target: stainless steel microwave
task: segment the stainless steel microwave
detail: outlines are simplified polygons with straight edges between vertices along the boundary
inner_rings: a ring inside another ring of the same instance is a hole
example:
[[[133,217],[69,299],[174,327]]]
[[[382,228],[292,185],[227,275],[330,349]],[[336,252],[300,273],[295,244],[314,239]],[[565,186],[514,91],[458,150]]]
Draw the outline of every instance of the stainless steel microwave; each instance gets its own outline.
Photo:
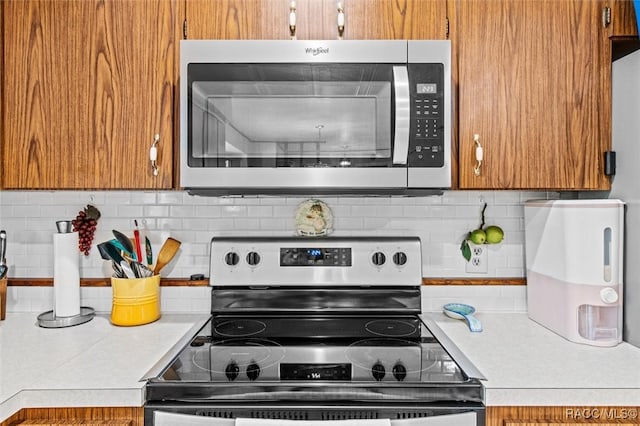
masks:
[[[413,41],[379,40],[338,41],[268,40],[254,41],[182,40],[181,44],[180,119],[180,185],[192,193],[218,195],[281,194],[418,194],[449,188],[451,184],[451,46],[449,41]]]

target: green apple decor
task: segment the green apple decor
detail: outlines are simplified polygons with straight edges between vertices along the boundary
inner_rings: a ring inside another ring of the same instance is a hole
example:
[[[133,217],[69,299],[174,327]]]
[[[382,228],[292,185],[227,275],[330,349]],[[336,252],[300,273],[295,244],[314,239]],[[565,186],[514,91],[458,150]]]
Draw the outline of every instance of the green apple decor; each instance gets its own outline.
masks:
[[[500,227],[495,225],[485,226],[485,211],[487,207],[487,203],[484,203],[481,213],[481,222],[479,227],[467,233],[460,247],[463,256],[468,262],[471,258],[471,249],[469,245],[469,241],[475,244],[497,244],[503,241],[504,233]]]

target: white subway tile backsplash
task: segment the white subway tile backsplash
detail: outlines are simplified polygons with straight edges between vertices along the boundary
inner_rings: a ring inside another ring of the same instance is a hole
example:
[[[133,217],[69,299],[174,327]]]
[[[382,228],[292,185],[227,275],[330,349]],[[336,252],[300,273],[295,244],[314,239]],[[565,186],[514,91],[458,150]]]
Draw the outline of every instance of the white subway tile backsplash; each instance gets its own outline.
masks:
[[[259,220],[255,218],[236,218],[233,222],[234,224],[233,228],[239,230],[244,231],[248,231],[253,230],[258,231],[261,229]]]
[[[247,216],[248,209],[246,205],[225,205],[222,209],[222,213],[223,217],[243,217]]]
[[[28,218],[37,218],[41,217],[41,209],[40,205],[16,205],[13,210],[13,214],[16,216]]]
[[[288,219],[286,220],[282,218],[263,218],[259,219],[259,228],[266,231],[277,231],[285,228]]]
[[[168,235],[182,240],[181,253],[163,275],[177,278],[208,270],[208,254],[211,237],[218,235],[295,235],[295,214],[297,206],[305,201],[305,197],[206,197],[192,196],[182,191],[0,191],[0,227],[8,232],[7,260],[10,266],[10,275],[16,277],[52,277],[52,235],[55,231],[55,220],[72,219],[87,203],[95,204],[102,212],[94,243],[112,239],[111,229],[132,233],[134,218],[146,229],[156,254]],[[482,203],[487,202],[486,223],[499,225],[506,231],[503,244],[489,247],[489,272],[484,277],[524,277],[524,259],[523,200],[537,198],[557,198],[560,194],[553,192],[489,191],[445,191],[442,195],[423,197],[319,197],[331,207],[334,218],[334,235],[416,235],[422,239],[424,254],[424,275],[430,277],[479,277],[465,273],[465,262],[460,252],[460,244],[467,232],[479,225]],[[86,278],[107,276],[110,272],[109,264],[102,260],[94,247],[87,259],[82,255],[81,276]]]
[[[437,312],[442,311],[443,304],[450,303],[463,303],[475,306],[477,314],[481,315],[484,312],[526,312],[526,286],[475,286],[422,286],[422,306],[424,312]]]
[[[159,192],[156,197],[158,204],[165,204],[178,205],[182,204],[183,198],[182,193],[178,192]],[[150,200],[144,204],[151,204],[155,202],[155,200]],[[154,192],[149,194],[155,194]]]
[[[179,230],[183,229],[183,220],[178,217],[173,216],[168,218],[156,218],[156,227],[160,229]]]
[[[118,216],[124,217],[128,217],[139,218],[143,217],[143,205],[134,205],[124,204],[117,207],[117,212]],[[102,215],[109,212],[106,212],[101,210]]]
[[[165,217],[169,216],[169,207],[165,205],[154,205],[148,204],[143,207],[143,215],[146,217]]]

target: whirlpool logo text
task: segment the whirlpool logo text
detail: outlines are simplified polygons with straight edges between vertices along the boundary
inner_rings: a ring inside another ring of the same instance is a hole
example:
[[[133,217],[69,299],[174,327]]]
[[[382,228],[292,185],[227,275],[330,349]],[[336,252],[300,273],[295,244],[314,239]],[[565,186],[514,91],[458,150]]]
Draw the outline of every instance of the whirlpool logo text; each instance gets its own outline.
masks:
[[[313,56],[317,56],[323,54],[328,54],[329,52],[329,48],[318,47],[316,48],[306,48],[305,51],[306,54],[310,54]]]

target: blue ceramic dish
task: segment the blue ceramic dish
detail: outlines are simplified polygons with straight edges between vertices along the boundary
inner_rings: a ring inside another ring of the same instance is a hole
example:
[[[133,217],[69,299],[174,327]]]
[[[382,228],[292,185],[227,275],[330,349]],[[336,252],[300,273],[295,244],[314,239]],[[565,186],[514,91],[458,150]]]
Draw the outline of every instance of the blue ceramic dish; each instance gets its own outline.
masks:
[[[455,319],[464,319],[467,323],[469,327],[471,332],[482,332],[482,325],[480,321],[472,315],[475,313],[475,308],[470,305],[459,303],[450,303],[443,306],[444,313],[448,316]]]

